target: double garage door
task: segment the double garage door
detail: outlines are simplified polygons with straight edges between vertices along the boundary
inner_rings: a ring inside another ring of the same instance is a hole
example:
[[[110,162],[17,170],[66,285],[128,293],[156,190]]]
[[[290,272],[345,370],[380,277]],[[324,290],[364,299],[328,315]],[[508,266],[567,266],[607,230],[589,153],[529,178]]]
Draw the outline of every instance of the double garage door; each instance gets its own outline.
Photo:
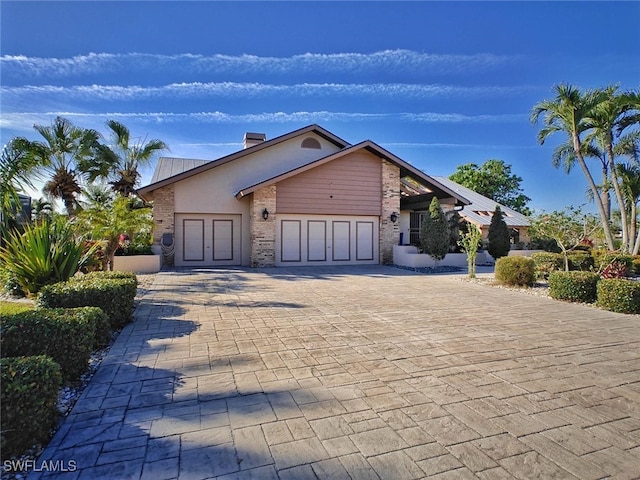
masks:
[[[333,265],[370,264],[377,264],[379,256],[378,249],[378,216],[335,216],[313,215],[304,216],[296,215],[278,215],[276,237],[276,265],[283,266],[329,264]]]
[[[175,266],[192,266],[241,265],[242,261],[241,254],[241,215],[177,214],[175,220]]]

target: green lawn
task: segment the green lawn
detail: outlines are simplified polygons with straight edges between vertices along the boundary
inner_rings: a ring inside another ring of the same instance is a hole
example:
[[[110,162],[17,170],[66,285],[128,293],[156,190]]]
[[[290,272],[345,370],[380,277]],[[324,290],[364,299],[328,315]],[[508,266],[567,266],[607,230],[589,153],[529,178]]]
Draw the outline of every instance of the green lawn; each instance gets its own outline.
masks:
[[[28,303],[10,302],[4,301],[0,301],[0,317],[17,313],[34,309],[33,305]]]

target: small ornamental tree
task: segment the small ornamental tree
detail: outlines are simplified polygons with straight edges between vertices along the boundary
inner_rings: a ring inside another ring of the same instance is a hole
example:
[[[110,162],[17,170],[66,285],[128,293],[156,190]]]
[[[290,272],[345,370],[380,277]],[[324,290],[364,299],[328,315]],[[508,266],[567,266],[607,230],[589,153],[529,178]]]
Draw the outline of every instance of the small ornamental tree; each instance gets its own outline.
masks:
[[[421,226],[420,237],[421,246],[423,251],[431,256],[437,261],[444,259],[450,248],[450,237],[449,224],[437,198],[435,196],[431,202],[428,214],[424,216]]]
[[[476,278],[476,265],[477,253],[482,237],[482,233],[479,227],[473,224],[468,224],[467,232],[459,231],[460,237],[459,245],[467,255],[468,267],[468,274],[469,278]]]
[[[488,234],[488,245],[487,250],[492,257],[497,260],[497,259],[508,255],[510,248],[510,234],[499,205],[497,205],[493,213]]]

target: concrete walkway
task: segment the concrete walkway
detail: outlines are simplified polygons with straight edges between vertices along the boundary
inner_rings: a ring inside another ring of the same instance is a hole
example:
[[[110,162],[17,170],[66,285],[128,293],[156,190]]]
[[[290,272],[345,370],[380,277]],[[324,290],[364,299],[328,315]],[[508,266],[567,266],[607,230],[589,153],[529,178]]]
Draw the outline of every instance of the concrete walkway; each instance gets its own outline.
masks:
[[[136,321],[124,329],[86,391],[39,460],[74,460],[77,470],[55,478],[106,479],[328,479],[501,479],[640,478],[640,318],[466,282],[456,275],[425,276],[387,266],[331,268],[194,270],[161,272],[136,310]],[[48,478],[46,474],[32,474],[30,478]]]

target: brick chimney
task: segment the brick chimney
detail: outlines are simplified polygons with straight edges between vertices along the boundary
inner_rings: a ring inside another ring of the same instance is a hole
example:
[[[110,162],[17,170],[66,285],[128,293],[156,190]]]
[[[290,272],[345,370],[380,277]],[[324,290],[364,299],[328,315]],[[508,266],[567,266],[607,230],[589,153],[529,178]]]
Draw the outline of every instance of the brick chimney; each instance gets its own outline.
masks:
[[[252,147],[252,146],[260,144],[266,140],[266,134],[258,133],[246,132],[244,136],[243,147],[245,149]]]

